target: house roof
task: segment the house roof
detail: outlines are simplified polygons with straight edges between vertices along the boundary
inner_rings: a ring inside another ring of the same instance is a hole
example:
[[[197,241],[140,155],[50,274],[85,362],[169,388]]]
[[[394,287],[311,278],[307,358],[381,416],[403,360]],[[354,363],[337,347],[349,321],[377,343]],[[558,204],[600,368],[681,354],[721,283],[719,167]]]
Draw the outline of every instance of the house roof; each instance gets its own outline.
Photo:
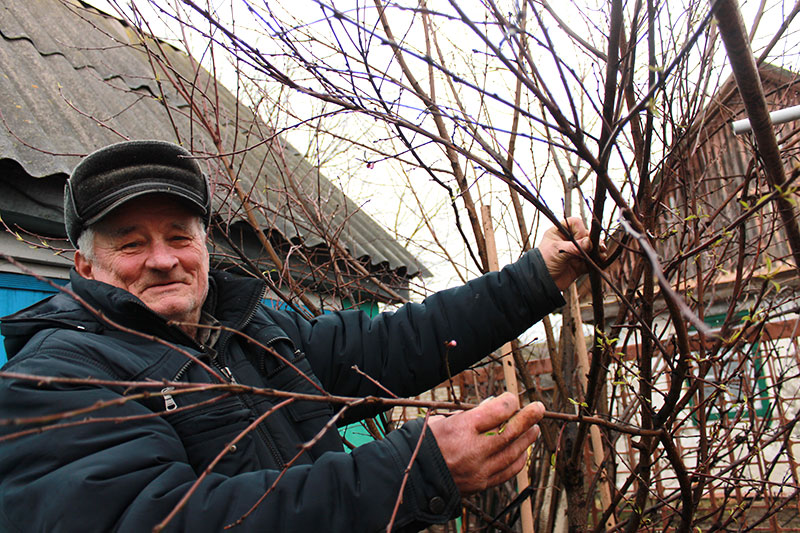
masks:
[[[64,181],[81,156],[104,145],[127,139],[154,138],[181,142],[201,159],[216,186],[215,205],[220,216],[231,224],[247,220],[233,186],[261,207],[254,213],[262,230],[277,230],[285,240],[313,248],[337,238],[352,256],[409,276],[429,274],[421,263],[327,179],[301,153],[278,136],[186,54],[163,42],[146,39],[125,23],[78,2],[68,4],[55,0],[8,0],[0,6],[0,182],[6,185],[0,196],[0,209],[17,213],[17,221],[33,221],[35,231],[62,231],[61,195]],[[218,142],[207,132],[218,125]],[[35,183],[36,193],[31,193],[30,184]]]

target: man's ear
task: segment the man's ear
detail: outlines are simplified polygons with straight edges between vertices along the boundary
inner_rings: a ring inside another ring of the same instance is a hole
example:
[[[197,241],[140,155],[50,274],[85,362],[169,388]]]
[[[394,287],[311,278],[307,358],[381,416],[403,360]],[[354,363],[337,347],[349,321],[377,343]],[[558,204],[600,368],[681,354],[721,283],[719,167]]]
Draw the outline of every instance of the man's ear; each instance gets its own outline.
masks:
[[[92,269],[92,262],[82,255],[80,251],[76,251],[74,255],[74,262],[75,268],[78,274],[83,277],[87,279],[94,279]]]

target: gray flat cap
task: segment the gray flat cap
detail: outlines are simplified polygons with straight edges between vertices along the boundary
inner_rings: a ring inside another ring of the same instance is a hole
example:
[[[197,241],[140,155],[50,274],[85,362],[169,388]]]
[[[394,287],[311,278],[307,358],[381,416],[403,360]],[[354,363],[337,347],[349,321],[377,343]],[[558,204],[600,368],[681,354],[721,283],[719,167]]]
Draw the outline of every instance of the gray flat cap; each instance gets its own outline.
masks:
[[[170,142],[155,140],[136,140],[109,145],[86,156],[74,169],[65,187],[64,214],[66,233],[74,247],[85,228],[98,221],[125,202],[144,194],[157,193],[171,194],[182,200],[190,207],[195,208],[207,228],[210,219],[211,201],[209,182],[197,163],[186,149]]]

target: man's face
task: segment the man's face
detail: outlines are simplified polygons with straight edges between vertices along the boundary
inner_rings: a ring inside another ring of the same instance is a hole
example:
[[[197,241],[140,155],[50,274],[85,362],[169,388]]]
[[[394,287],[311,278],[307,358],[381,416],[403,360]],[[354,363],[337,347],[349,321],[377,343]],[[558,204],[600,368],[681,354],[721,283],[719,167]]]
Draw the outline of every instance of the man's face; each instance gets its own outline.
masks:
[[[78,252],[75,257],[76,270],[83,277],[103,282],[128,291],[139,298],[151,309],[169,320],[193,323],[199,322],[201,309],[207,295],[209,260],[202,223],[198,217],[179,202],[166,195],[153,194],[134,199],[117,208],[95,225],[94,260],[90,261]],[[193,335],[194,327],[182,327],[186,331]]]

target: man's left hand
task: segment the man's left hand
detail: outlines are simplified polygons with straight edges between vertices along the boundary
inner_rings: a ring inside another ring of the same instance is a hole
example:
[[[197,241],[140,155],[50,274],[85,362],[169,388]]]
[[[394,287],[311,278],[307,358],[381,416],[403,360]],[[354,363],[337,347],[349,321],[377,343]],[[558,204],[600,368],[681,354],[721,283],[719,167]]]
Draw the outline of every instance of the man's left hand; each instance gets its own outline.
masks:
[[[538,247],[553,280],[560,290],[564,290],[579,276],[588,271],[588,266],[583,255],[569,237],[561,233],[557,227],[551,227],[545,233]],[[588,230],[581,219],[577,217],[571,217],[562,223],[564,228],[571,232],[573,239],[583,251],[588,253],[592,248]]]

